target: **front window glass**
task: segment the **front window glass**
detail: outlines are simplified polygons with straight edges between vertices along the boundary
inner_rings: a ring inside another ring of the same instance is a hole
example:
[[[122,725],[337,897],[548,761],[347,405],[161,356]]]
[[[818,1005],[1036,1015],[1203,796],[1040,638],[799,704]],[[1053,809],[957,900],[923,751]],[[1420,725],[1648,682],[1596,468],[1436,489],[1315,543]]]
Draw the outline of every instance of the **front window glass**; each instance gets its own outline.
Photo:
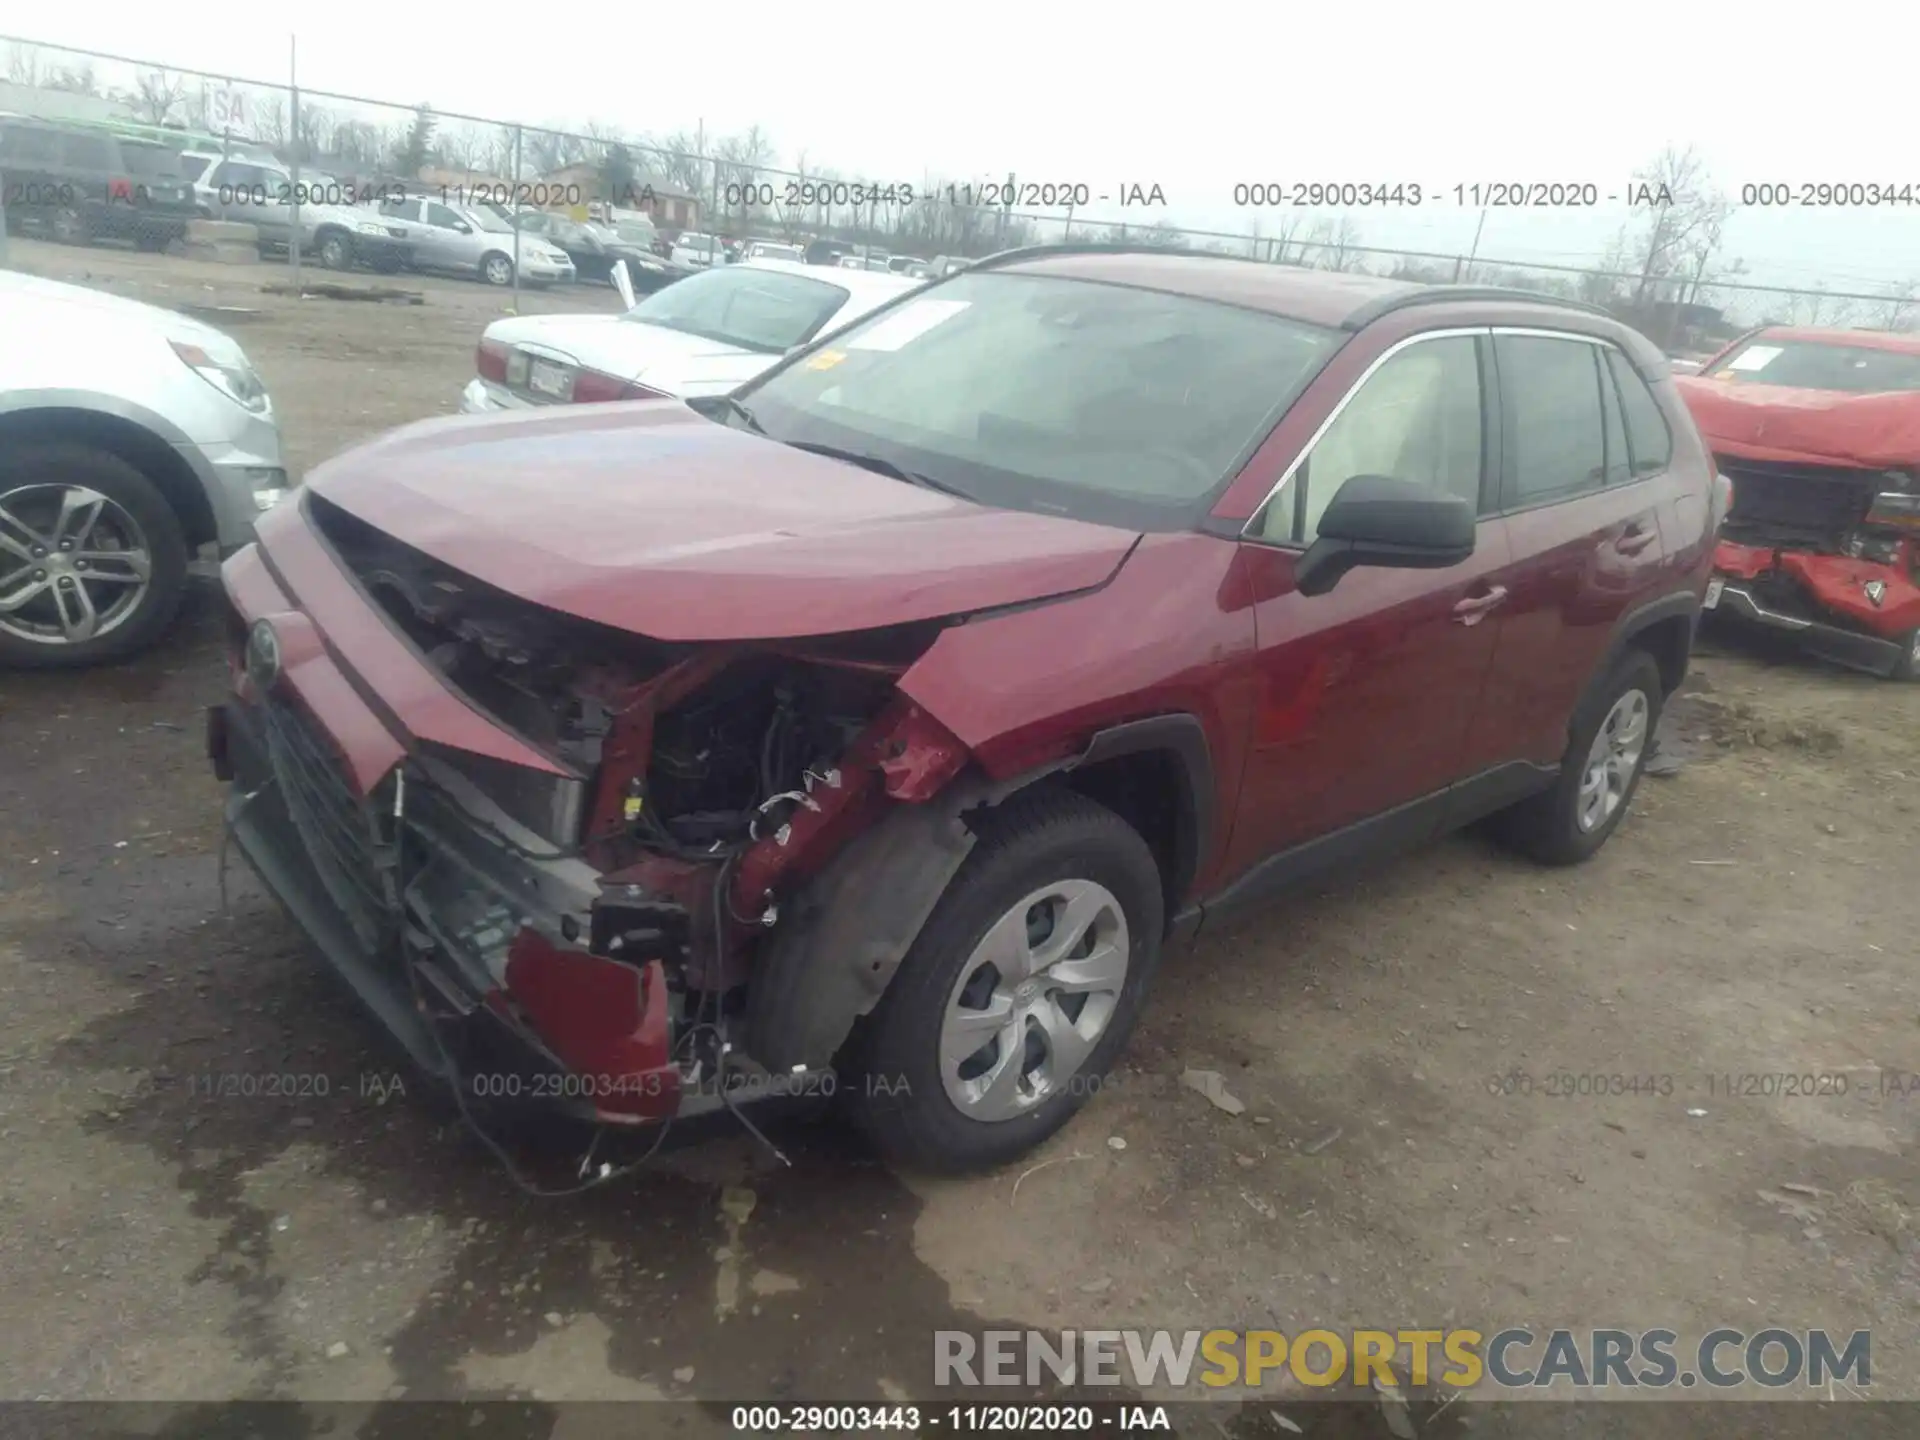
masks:
[[[1185,524],[1195,503],[1211,494],[1341,343],[1340,333],[1264,313],[1179,295],[1054,277],[989,272],[969,275],[868,318],[820,352],[780,370],[741,396],[775,438],[828,445],[882,458],[985,503],[1082,515],[1135,527]]]
[[[1720,361],[1710,373],[1716,379],[1846,393],[1876,393],[1920,390],[1920,355],[1846,344],[1768,338],[1760,335]]]
[[[624,319],[680,331],[759,352],[777,355],[812,338],[849,299],[846,289],[807,277],[745,267],[703,271],[653,293],[625,314]]]
[[[1416,483],[1464,498],[1478,508],[1482,463],[1482,406],[1477,351],[1472,337],[1456,336],[1417,342],[1387,359],[1350,399],[1261,516],[1258,534],[1277,543],[1309,544],[1317,537],[1319,520],[1342,487],[1358,475],[1384,476]]]

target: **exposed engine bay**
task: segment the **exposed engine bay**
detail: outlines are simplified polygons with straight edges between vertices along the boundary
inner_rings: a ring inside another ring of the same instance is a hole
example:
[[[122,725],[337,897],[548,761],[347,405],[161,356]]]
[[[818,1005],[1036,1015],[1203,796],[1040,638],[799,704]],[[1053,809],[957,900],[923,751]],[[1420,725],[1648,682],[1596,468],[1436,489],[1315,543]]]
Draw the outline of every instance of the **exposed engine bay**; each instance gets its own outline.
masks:
[[[942,630],[944,621],[807,641],[671,646],[544,609],[459,574],[315,498],[315,522],[359,584],[460,696],[549,757],[558,774],[428,745],[436,771],[456,773],[487,805],[468,799],[458,807],[510,869],[536,868],[547,911],[496,882],[483,948],[470,924],[451,937],[477,951],[498,1004],[516,1005],[571,1071],[591,1075],[672,1074],[644,1094],[601,1094],[596,1107],[606,1119],[660,1119],[697,1091],[727,1104],[728,1073],[753,1066],[729,1039],[727,1018],[739,1010],[758,946],[777,925],[794,889],[894,804],[929,799],[965,765],[966,748],[896,690],[896,681]],[[442,911],[465,906],[476,866],[454,873],[429,846],[448,834],[450,808],[423,797],[412,843],[424,844],[413,864],[442,900]],[[646,1017],[664,1012],[668,1022],[649,1034]]]

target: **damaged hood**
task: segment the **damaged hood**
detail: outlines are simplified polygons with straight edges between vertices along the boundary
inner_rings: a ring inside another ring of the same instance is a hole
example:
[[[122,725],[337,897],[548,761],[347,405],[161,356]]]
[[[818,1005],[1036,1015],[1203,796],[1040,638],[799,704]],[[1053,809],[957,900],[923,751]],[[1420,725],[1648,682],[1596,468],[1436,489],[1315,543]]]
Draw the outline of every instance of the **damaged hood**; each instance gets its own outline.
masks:
[[[1674,381],[1711,449],[1758,460],[1847,465],[1877,470],[1920,465],[1920,392],[1857,394],[1676,376]]]
[[[575,406],[422,422],[346,452],[310,472],[308,491],[455,570],[545,607],[659,639],[680,642],[795,638],[870,629],[1040,600],[1104,584],[1132,549],[1137,533],[1060,517],[984,507],[708,421],[674,400]]]

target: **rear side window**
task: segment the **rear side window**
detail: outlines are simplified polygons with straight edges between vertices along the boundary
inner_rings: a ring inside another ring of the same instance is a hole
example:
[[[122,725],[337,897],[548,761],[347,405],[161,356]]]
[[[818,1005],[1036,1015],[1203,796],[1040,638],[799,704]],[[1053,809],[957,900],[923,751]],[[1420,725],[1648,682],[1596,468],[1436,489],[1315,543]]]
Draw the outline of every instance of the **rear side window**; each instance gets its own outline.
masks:
[[[171,151],[161,146],[122,142],[120,149],[126,168],[131,175],[152,179],[175,179],[180,173],[180,159]]]
[[[1622,353],[1609,350],[1606,357],[1623,408],[1634,477],[1661,472],[1670,466],[1672,455],[1672,435],[1664,414],[1647,384]]]
[[[46,163],[55,159],[55,138],[51,133],[26,127],[21,127],[0,132],[0,152],[10,161],[18,163]]]
[[[1503,397],[1502,413],[1511,503],[1523,505],[1549,499],[1567,497],[1600,486],[1605,474],[1604,429],[1597,346],[1582,340],[1496,334],[1494,343]]]
[[[92,135],[67,134],[60,136],[60,155],[63,162],[72,167],[93,170],[105,170],[113,168],[112,152],[106,138]]]

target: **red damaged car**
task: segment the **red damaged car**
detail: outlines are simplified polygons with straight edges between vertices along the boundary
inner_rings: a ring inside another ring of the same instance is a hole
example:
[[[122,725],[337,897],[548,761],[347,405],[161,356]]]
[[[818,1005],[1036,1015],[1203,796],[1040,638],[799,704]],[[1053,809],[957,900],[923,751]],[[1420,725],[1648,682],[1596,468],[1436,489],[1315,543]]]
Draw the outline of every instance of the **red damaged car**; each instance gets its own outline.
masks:
[[[1733,493],[1704,604],[1718,613],[1798,636],[1807,649],[1841,663],[1906,680],[1920,678],[1920,385],[1920,335],[1768,327],[1743,337],[1703,365],[1700,374],[1676,382]]]
[[[412,425],[333,458],[227,564],[234,695],[210,715],[209,743],[236,843],[390,1029],[463,1100],[538,1099],[606,1126],[640,1127],[836,1090],[887,1153],[941,1168],[997,1163],[1027,1150],[1070,1117],[1126,1042],[1165,943],[1343,861],[1411,846],[1485,816],[1526,854],[1564,864],[1597,851],[1629,806],[1664,698],[1684,676],[1719,517],[1709,461],[1656,349],[1601,313],[1518,292],[1432,287],[1195,255],[1071,247],[1009,252],[901,299],[723,398],[566,405]]]

